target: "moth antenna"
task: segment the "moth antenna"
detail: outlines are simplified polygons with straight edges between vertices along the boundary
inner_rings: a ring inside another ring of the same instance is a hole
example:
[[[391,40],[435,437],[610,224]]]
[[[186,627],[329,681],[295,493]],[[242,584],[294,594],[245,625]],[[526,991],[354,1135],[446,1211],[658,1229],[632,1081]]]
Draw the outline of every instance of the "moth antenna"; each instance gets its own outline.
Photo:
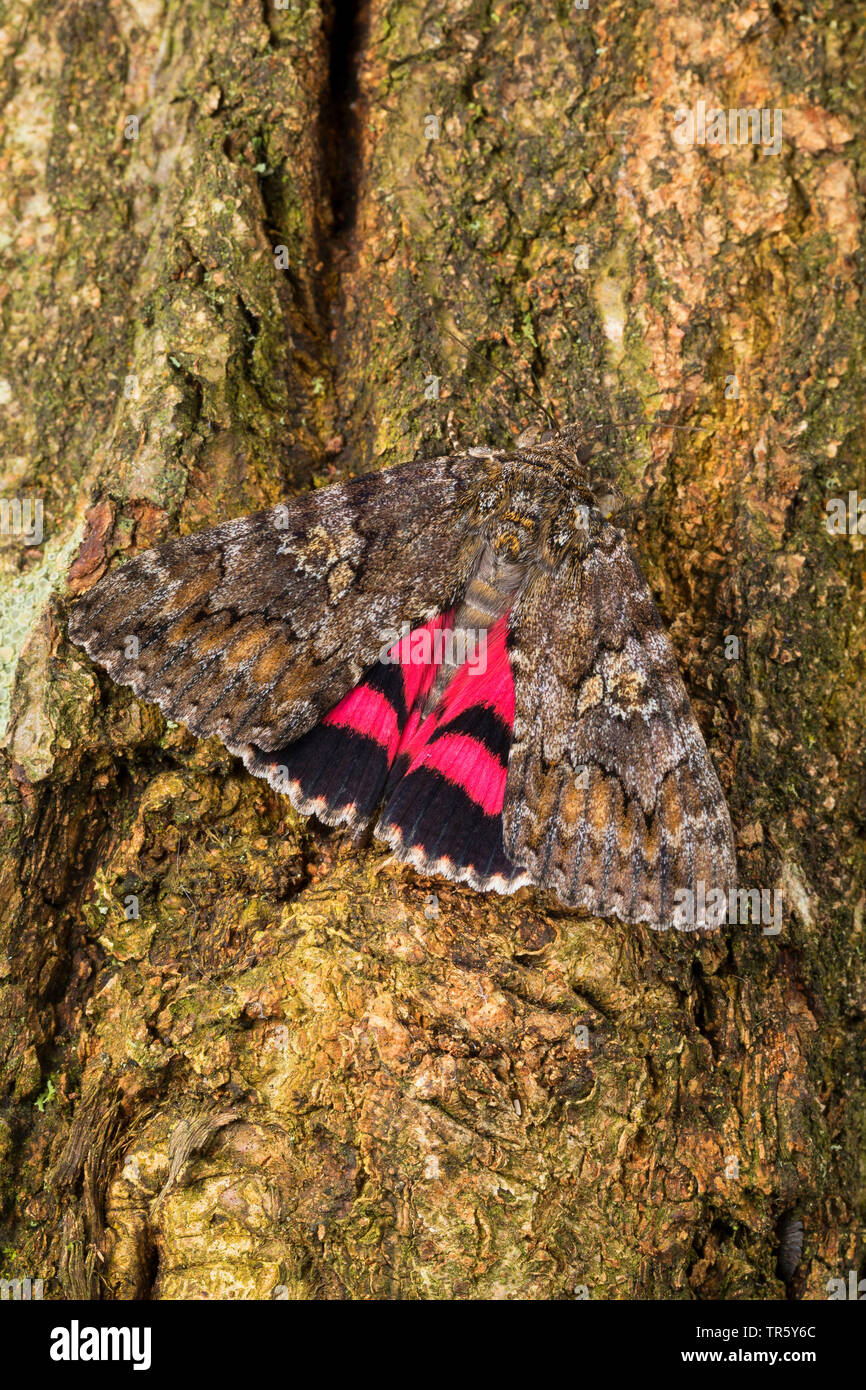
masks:
[[[555,416],[545,403],[541,396],[531,392],[510,373],[492,362],[493,369],[510,382],[518,391],[522,393],[543,411],[549,426],[554,429],[559,429]],[[487,361],[478,349],[460,339],[457,335],[447,327],[443,326],[443,331],[461,346],[467,352]],[[530,365],[529,370],[533,380],[537,384],[536,378]]]
[[[507,380],[523,395],[541,409],[545,416],[549,427],[559,432],[560,427],[553,408],[547,405],[542,397],[540,384],[532,367],[527,362],[527,367],[538,394],[530,391],[509,372],[495,363],[491,363],[495,372]],[[651,421],[646,423],[649,429],[670,429],[692,432],[700,428],[679,424],[669,421]],[[488,361],[478,349],[467,343],[451,330],[443,325],[442,330],[463,348],[466,352]],[[621,422],[612,419],[609,423],[615,429],[623,430],[635,428],[634,422]],[[663,395],[663,391],[648,393],[647,399]],[[602,431],[602,426],[595,426],[594,429],[599,435]]]
[[[542,402],[542,406],[547,417],[549,426],[558,431],[560,427],[552,406],[548,409]],[[527,363],[528,369],[538,392],[540,402],[541,400],[541,387],[539,382],[531,365]]]

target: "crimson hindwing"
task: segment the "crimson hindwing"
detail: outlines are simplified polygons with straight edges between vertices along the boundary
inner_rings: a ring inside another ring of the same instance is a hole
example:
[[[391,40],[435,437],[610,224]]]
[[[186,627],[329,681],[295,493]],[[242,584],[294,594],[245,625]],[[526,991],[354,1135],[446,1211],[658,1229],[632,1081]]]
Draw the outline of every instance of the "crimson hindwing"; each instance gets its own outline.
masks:
[[[282,749],[270,752],[254,747],[246,766],[287,795],[299,811],[332,824],[364,828],[382,801],[384,805],[374,833],[391,846],[397,858],[421,871],[467,882],[476,889],[510,892],[531,880],[507,858],[503,842],[502,813],[514,715],[514,688],[507,647],[507,617],[491,628],[475,657],[460,664],[432,709],[426,708],[439,668],[443,637],[453,625],[453,613],[447,612],[399,639],[362,679],[315,727]]]

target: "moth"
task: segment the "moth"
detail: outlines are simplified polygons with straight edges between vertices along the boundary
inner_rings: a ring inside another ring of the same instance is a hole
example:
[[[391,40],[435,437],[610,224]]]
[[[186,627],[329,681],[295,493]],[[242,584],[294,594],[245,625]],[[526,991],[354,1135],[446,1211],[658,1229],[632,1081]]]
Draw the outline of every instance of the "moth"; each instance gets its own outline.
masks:
[[[623,532],[607,518],[591,485],[587,449],[575,427],[522,437],[511,450],[481,450],[409,463],[303,494],[285,503],[142,552],[103,578],[77,602],[68,633],[110,676],[201,737],[214,735],[303,813],[363,835],[368,828],[414,869],[508,895],[525,884],[552,891],[565,906],[630,922],[669,925],[683,890],[732,888],[736,854],[728,809],[654,602]]]

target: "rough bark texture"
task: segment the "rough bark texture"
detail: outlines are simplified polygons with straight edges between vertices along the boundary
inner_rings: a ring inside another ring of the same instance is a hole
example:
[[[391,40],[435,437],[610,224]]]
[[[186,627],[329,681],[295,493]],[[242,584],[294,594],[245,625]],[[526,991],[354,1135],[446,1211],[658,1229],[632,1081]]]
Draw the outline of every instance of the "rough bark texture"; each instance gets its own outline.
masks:
[[[805,1253],[787,1293],[815,1298],[862,1258],[864,1094],[863,537],[827,534],[825,502],[864,485],[861,194],[863,33],[855,4],[557,4],[372,0],[361,7],[121,0],[36,7],[12,2],[3,36],[0,201],[8,203],[2,299],[4,496],[45,498],[42,546],[2,537],[1,652],[10,707],[2,828],[2,1275],[44,1277],[47,1297],[553,1298],[780,1297],[778,1230],[788,1212],[805,1219]],[[299,818],[213,742],[200,744],[103,678],[64,638],[67,602],[119,555],[275,501],[294,490],[459,442],[503,444],[539,414],[497,368],[600,435],[632,508],[631,534],[669,627],[738,827],[741,884],[783,891],[782,933],[737,924],[702,939],[577,918],[531,892],[503,902],[395,870],[380,847],[359,851]],[[782,108],[785,140],[779,156],[749,146],[679,147],[673,113],[703,97],[710,106]]]

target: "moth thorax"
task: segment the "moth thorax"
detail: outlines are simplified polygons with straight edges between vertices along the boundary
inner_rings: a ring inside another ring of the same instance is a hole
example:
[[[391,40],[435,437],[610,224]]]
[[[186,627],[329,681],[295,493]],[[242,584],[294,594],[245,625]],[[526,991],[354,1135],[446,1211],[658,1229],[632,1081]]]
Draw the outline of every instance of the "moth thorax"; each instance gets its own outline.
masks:
[[[539,522],[537,515],[519,507],[511,506],[504,515],[501,515],[491,537],[491,544],[496,564],[500,567],[527,562],[534,552],[538,536]]]
[[[493,543],[493,548],[497,558],[505,562],[515,562],[520,558],[521,540],[519,535],[513,531],[505,531],[497,535]]]

